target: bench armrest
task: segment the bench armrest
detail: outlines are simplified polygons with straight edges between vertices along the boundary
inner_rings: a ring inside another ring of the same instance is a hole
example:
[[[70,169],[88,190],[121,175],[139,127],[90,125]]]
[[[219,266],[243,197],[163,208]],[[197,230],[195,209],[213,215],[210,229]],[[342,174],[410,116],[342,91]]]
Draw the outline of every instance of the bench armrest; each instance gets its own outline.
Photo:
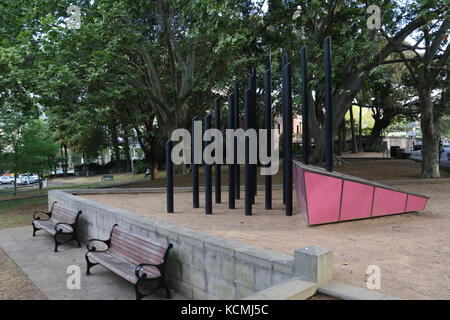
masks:
[[[32,215],[34,220],[41,220],[41,217],[35,215],[39,214],[43,214],[47,215],[48,219],[51,217],[51,213],[49,212],[44,211],[40,210],[34,211]]]
[[[157,267],[160,272],[162,276],[162,272],[161,268],[164,264],[164,262],[160,263],[162,264],[155,265],[155,264],[142,263],[137,266],[135,270],[135,274],[138,279],[142,280],[146,279],[146,274],[144,273],[141,277],[140,273],[141,269],[146,266]]]
[[[55,224],[55,231],[63,233],[65,233],[63,229],[59,229],[58,231],[58,226],[60,225],[64,225],[70,228],[72,231],[73,233],[73,226],[70,224],[63,222],[59,222]]]
[[[86,242],[86,247],[89,252],[100,252],[107,251],[109,248],[110,244],[110,240],[109,240],[91,239]],[[94,245],[95,242],[102,242],[107,245],[107,249],[105,250],[97,251],[97,249]]]

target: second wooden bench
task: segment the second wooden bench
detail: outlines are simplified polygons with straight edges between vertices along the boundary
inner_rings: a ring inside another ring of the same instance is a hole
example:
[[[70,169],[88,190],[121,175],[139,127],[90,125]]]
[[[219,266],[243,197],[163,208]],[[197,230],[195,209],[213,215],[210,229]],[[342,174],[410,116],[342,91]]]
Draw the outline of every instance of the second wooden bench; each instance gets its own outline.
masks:
[[[87,264],[87,275],[89,275],[92,266],[99,264],[130,282],[134,285],[137,300],[141,299],[148,294],[141,293],[139,287],[142,283],[150,281],[155,281],[157,285],[156,289],[161,288],[165,289],[167,298],[172,297],[165,278],[166,272],[166,264],[169,251],[174,245],[161,243],[152,239],[133,234],[129,231],[120,228],[115,223],[110,234],[110,239],[106,240],[92,239],[87,242],[87,247],[88,251],[85,256]]]

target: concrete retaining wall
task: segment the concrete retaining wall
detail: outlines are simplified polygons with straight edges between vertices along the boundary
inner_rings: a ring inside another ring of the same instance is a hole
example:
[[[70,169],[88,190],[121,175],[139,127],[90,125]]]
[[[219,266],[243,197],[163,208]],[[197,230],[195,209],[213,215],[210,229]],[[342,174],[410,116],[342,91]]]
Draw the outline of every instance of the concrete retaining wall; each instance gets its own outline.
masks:
[[[108,239],[112,225],[116,223],[121,227],[157,240],[172,243],[174,247],[170,254],[168,263],[169,283],[170,287],[180,294],[190,299],[240,299],[294,277],[294,257],[292,256],[263,249],[167,223],[124,210],[102,204],[75,195],[77,194],[118,193],[113,190],[91,190],[50,190],[48,196],[49,206],[55,201],[71,209],[84,211],[79,220],[80,226],[80,238],[84,241],[91,238]],[[118,192],[126,192],[126,188]]]

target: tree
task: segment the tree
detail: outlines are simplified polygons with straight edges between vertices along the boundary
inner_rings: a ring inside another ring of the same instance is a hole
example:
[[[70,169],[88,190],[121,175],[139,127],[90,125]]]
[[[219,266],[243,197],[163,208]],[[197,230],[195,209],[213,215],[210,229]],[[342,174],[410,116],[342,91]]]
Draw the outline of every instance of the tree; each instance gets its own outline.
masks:
[[[274,25],[266,26],[269,33],[281,33],[277,49],[285,48],[291,57],[297,57],[300,45],[307,45],[309,62],[309,81],[308,96],[310,108],[309,123],[310,131],[316,147],[312,156],[312,161],[321,161],[324,156],[324,115],[323,106],[324,102],[323,67],[323,42],[326,36],[331,36],[333,40],[332,56],[333,74],[333,88],[332,92],[333,110],[333,131],[341,126],[344,117],[371,71],[385,61],[406,38],[432,18],[428,16],[424,18],[419,12],[423,11],[432,13],[434,17],[444,15],[445,9],[442,1],[418,1],[415,9],[407,12],[405,8],[395,2],[383,1],[377,1],[372,4],[377,4],[383,13],[382,27],[385,33],[391,34],[389,41],[376,40],[377,31],[368,29],[366,23],[368,16],[366,12],[367,7],[365,3],[360,1],[345,1],[339,0],[302,2],[296,3],[291,1],[273,0],[269,2],[269,11],[268,16],[272,16],[272,21],[284,28],[278,28]],[[298,73],[301,68],[294,68],[294,74]],[[298,63],[296,58],[292,63]]]
[[[382,132],[396,119],[405,119],[411,121],[416,120],[419,114],[415,92],[411,87],[405,85],[403,80],[408,71],[402,63],[396,63],[394,64],[384,64],[372,70],[364,84],[360,92],[356,95],[356,100],[360,106],[370,109],[375,122],[369,135],[368,144],[370,148],[376,147],[379,145]]]
[[[424,178],[436,178],[440,177],[439,166],[440,150],[440,120],[449,100],[443,100],[439,99],[439,95],[443,97],[448,94],[446,91],[448,86],[448,63],[450,55],[450,48],[446,36],[450,28],[450,19],[447,11],[446,15],[439,16],[429,11],[421,11],[419,17],[427,22],[422,27],[414,38],[415,43],[411,45],[404,43],[395,46],[401,61],[406,65],[409,72],[411,84],[416,88],[418,97],[418,103],[420,110],[421,127],[423,144],[422,145],[422,167],[421,176]],[[429,4],[437,5],[441,4],[445,9],[449,10],[449,4],[442,4],[438,1],[428,1]],[[447,84],[443,87],[438,85],[438,77],[443,73],[443,79]],[[408,58],[404,53],[405,49],[415,54],[412,58]],[[434,90],[440,91],[437,97],[433,93]],[[384,34],[391,43],[391,39],[388,35]]]
[[[14,183],[14,194],[16,194],[17,180],[19,173],[28,173],[26,172],[39,173],[41,178],[44,170],[52,168],[55,157],[58,147],[54,141],[54,137],[49,129],[47,124],[41,119],[33,119],[26,117],[21,113],[16,111],[6,113],[4,108],[0,115],[0,138],[7,143],[0,155],[2,165],[0,169],[4,170],[8,170],[14,173],[15,180]]]

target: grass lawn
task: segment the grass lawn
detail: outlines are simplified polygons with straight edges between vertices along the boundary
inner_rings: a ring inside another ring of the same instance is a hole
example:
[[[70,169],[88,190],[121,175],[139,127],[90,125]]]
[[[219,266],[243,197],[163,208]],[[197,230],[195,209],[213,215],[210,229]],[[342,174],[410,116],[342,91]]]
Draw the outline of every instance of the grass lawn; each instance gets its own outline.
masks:
[[[70,176],[65,178],[61,177],[51,179],[52,182],[56,183],[87,184],[98,183],[102,183],[103,174],[87,177],[82,177]],[[103,183],[114,183],[131,181],[137,179],[143,179],[145,174],[137,174],[133,176],[130,172],[125,173],[113,173],[114,179],[111,181],[106,181]]]
[[[47,197],[38,197],[40,198],[22,199],[11,201],[0,201],[0,229],[4,229],[28,225],[31,225],[32,217],[32,212],[39,210],[47,210]]]

